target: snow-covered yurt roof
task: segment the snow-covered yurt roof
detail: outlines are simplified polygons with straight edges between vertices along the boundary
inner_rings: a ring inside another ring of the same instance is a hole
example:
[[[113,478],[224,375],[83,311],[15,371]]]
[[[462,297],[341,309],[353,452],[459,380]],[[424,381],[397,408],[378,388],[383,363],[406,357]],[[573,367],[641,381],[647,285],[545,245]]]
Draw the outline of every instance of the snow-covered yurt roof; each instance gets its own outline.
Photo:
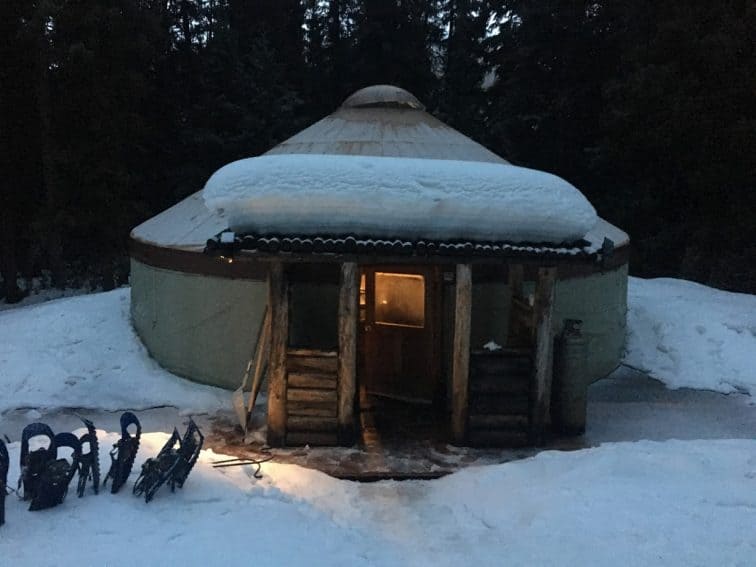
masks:
[[[468,172],[506,167],[522,172],[523,168],[514,168],[504,159],[425,112],[424,107],[411,93],[397,87],[378,85],[356,91],[335,112],[271,149],[264,156],[282,156],[280,163],[298,159],[293,154],[308,156],[308,164],[316,155],[345,156],[371,156],[383,158],[404,158],[382,162],[400,173],[406,164],[418,164],[434,177],[430,182],[435,184],[441,165],[451,170],[443,173],[458,177],[459,184],[464,184],[464,177]],[[202,193],[198,192],[136,227],[130,236],[137,242],[154,246],[200,252],[208,239],[231,225],[230,214],[221,207],[210,209],[203,203]],[[608,235],[618,247],[628,240],[626,233],[599,219],[584,230],[586,221],[591,224],[584,213],[582,225],[572,231],[582,232],[588,241],[598,246]],[[314,161],[322,165],[321,175],[329,175],[349,161],[338,162],[338,158],[322,158]],[[420,187],[429,181],[421,171],[415,180]],[[578,202],[573,194],[562,202],[568,208]],[[380,210],[379,195],[373,195],[373,212]],[[423,160],[444,160],[449,163],[425,164]],[[520,201],[524,203],[528,196],[522,193]],[[267,172],[275,177],[275,166]],[[478,203],[478,210],[485,212],[486,208]],[[525,175],[533,175],[532,170],[524,170]],[[475,167],[470,162],[478,162],[481,167]],[[539,177],[538,183],[543,182],[547,177]],[[541,171],[534,175],[549,176]],[[430,198],[444,198],[436,194]],[[349,183],[343,188],[349,191]]]
[[[540,171],[499,163],[374,156],[289,154],[264,156],[236,161],[218,170],[208,181],[202,194],[208,207],[227,214],[230,229],[239,234],[257,234],[315,237],[350,236],[360,238],[398,238],[414,240],[532,243],[573,243],[582,239],[597,222],[596,212],[586,198],[574,187],[559,177]]]

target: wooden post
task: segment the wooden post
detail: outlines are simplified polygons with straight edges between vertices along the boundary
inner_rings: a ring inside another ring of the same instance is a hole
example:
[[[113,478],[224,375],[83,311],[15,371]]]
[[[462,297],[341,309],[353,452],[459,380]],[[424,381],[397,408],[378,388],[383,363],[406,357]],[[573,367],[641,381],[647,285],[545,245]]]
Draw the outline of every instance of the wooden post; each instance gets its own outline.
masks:
[[[550,410],[550,404],[553,369],[553,309],[555,292],[556,268],[552,267],[539,268],[535,291],[536,343],[534,366],[534,401],[532,420],[532,440],[538,444],[543,443],[547,420]]]
[[[352,262],[342,263],[339,299],[338,318],[339,347],[338,368],[338,432],[339,442],[343,445],[353,445],[355,436],[355,421],[354,410],[356,387],[357,340],[359,309],[359,292],[358,269],[356,263]]]
[[[270,345],[269,376],[267,444],[273,447],[280,447],[285,445],[286,439],[286,402],[287,378],[286,363],[288,340],[288,286],[282,262],[275,262],[270,265],[268,284],[268,307],[270,314]]]
[[[454,329],[453,344],[452,391],[452,431],[455,442],[460,443],[464,442],[466,435],[468,408],[468,393],[470,342],[472,291],[471,268],[469,264],[458,264],[456,272]]]

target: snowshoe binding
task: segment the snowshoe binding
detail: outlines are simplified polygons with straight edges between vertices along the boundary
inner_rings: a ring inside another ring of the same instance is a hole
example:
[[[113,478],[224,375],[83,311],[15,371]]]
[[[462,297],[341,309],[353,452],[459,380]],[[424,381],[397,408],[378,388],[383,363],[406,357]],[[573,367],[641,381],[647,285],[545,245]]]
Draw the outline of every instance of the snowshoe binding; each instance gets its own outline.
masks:
[[[9,456],[6,445],[2,439],[0,439],[0,526],[4,525],[5,517],[5,498],[7,494],[7,476],[9,468]]]
[[[140,496],[144,494],[145,502],[150,502],[158,490],[163,484],[168,483],[173,493],[177,485],[181,489],[197,460],[204,441],[204,437],[194,421],[190,419],[187,430],[182,439],[176,429],[156,457],[147,459],[143,465],[141,472],[133,488],[133,494]]]
[[[31,501],[29,511],[35,511],[50,508],[62,503],[66,495],[71,481],[79,469],[81,453],[81,444],[78,437],[72,433],[64,432],[54,436],[55,452],[55,458],[47,463],[39,476],[35,494]],[[70,463],[66,458],[59,457],[58,453],[61,447],[67,447],[72,450]]]
[[[121,438],[113,447],[110,453],[111,459],[111,466],[102,483],[104,488],[109,478],[111,480],[111,493],[116,494],[126,482],[133,466],[134,461],[138,451],[141,434],[141,424],[135,415],[130,412],[124,412],[120,418],[121,432]],[[131,435],[128,430],[129,425],[136,425],[136,430],[135,435]]]
[[[33,423],[26,426],[22,433],[20,460],[21,475],[18,482],[19,489],[23,487],[23,500],[33,500],[37,495],[41,475],[50,463],[56,460],[57,453],[54,434],[48,425],[41,423]],[[48,441],[47,447],[40,447],[34,450],[29,450],[30,441],[39,437],[46,437]]]
[[[99,446],[95,428],[93,423],[89,420],[82,418],[82,419],[88,431],[79,438],[82,452],[79,463],[77,493],[80,498],[84,495],[87,482],[91,479],[95,495],[99,493],[100,479]],[[88,452],[84,452],[84,447],[88,447]]]

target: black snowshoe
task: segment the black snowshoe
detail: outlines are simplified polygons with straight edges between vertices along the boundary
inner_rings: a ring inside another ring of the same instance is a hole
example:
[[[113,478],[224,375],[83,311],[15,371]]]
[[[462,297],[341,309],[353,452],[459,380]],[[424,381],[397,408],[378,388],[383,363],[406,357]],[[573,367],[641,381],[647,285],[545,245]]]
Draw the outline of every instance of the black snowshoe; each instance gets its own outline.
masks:
[[[176,486],[182,488],[188,476],[197,460],[204,441],[204,437],[194,421],[190,419],[187,430],[182,439],[176,429],[156,457],[147,459],[143,465],[141,472],[133,488],[133,494],[140,496],[144,494],[146,502],[150,502],[160,487],[167,482],[173,492]]]
[[[79,469],[81,453],[81,444],[78,437],[72,433],[64,432],[54,436],[55,456],[54,460],[48,461],[38,478],[36,492],[31,501],[29,511],[35,511],[50,508],[62,503],[67,493],[69,484]],[[72,451],[70,463],[66,458],[59,457],[57,453],[61,447],[69,447]]]
[[[104,479],[102,484],[104,488],[109,478],[111,481],[111,493],[116,494],[126,482],[133,466],[134,461],[138,451],[141,434],[141,424],[135,415],[130,412],[124,412],[120,418],[121,432],[121,438],[114,446],[110,453],[111,459],[111,467]],[[136,426],[136,432],[134,436],[129,433],[128,428],[131,424]]]
[[[23,500],[33,500],[37,495],[41,476],[49,464],[55,461],[57,457],[57,453],[54,434],[48,425],[41,423],[33,423],[26,426],[22,433],[20,460],[21,475],[18,482],[19,489],[23,486]],[[49,440],[47,447],[42,447],[29,452],[29,441],[38,437],[45,437]]]
[[[83,434],[79,439],[82,448],[82,452],[79,463],[79,474],[77,490],[79,498],[84,495],[87,482],[91,479],[95,495],[99,493],[100,477],[99,450],[99,446],[95,428],[93,423],[89,420],[81,418],[87,429],[87,433]],[[88,452],[84,453],[84,446],[88,446]]]
[[[6,445],[2,439],[0,439],[0,526],[4,525],[5,517],[5,498],[7,494],[7,476],[9,468],[9,456]]]

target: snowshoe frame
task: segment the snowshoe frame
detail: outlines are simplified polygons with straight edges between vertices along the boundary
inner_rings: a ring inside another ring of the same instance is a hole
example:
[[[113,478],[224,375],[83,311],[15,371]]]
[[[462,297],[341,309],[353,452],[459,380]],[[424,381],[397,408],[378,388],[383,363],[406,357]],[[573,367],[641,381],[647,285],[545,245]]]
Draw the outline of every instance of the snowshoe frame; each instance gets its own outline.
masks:
[[[20,459],[21,474],[18,481],[18,489],[23,488],[23,500],[31,500],[36,497],[40,477],[48,464],[56,459],[57,453],[55,442],[55,436],[51,428],[46,424],[37,422],[27,425],[22,432]],[[47,437],[49,441],[48,447],[29,451],[29,440],[40,436]]]
[[[99,447],[96,431],[93,422],[85,418],[81,418],[87,429],[87,433],[84,434],[79,438],[82,449],[82,452],[79,463],[79,475],[77,489],[78,497],[83,497],[88,480],[92,479],[93,489],[95,494],[99,494],[100,478]],[[89,451],[84,453],[83,448],[86,443],[89,447]]]
[[[55,459],[48,462],[39,476],[35,494],[31,501],[29,511],[35,511],[50,508],[62,503],[66,496],[71,481],[79,469],[81,454],[81,443],[77,436],[70,432],[59,433],[54,437]],[[59,449],[65,447],[72,449],[71,462],[58,455]]]
[[[141,434],[141,424],[135,415],[131,412],[124,412],[120,418],[121,432],[121,439],[115,444],[110,452],[111,460],[111,466],[102,483],[104,488],[109,478],[111,481],[111,493],[116,494],[127,481],[137,454],[139,446]],[[136,426],[136,432],[134,436],[129,433],[128,428],[132,424]]]
[[[0,527],[5,523],[5,498],[7,494],[7,477],[9,466],[9,455],[4,441],[0,438]]]
[[[204,437],[194,421],[190,419],[189,424],[182,439],[175,427],[171,436],[156,457],[147,459],[143,465],[141,473],[133,488],[133,494],[140,496],[144,494],[145,502],[149,503],[161,486],[167,482],[173,492],[177,486],[181,489],[197,460],[204,441]]]

